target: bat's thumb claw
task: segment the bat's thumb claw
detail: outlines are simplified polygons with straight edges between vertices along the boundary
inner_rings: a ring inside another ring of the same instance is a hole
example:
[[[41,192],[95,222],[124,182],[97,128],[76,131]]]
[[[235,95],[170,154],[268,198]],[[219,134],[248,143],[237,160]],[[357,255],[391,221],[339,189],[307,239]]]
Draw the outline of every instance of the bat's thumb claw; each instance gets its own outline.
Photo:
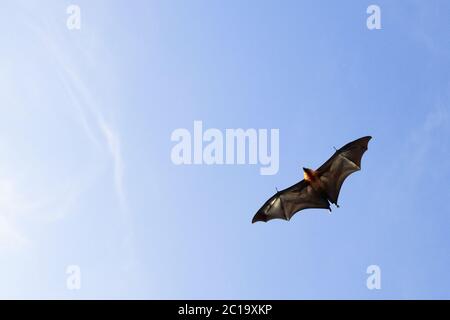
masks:
[[[267,222],[267,218],[266,215],[260,212],[256,213],[252,220],[252,224],[253,223],[260,221]]]

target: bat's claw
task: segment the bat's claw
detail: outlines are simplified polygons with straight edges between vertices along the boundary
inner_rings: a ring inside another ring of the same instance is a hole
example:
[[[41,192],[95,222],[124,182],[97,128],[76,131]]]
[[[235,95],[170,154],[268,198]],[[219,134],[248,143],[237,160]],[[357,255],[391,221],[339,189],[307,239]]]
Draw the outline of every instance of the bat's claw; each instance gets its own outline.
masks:
[[[259,221],[265,222],[269,221],[267,219],[267,216],[259,211],[255,214],[255,215],[252,220],[252,224]]]

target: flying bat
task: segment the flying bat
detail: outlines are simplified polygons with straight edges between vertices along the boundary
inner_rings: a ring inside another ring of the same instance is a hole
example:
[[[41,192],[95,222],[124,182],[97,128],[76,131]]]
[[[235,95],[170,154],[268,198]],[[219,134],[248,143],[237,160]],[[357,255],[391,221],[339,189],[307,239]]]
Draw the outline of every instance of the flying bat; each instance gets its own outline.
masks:
[[[351,174],[361,169],[361,160],[363,155],[368,148],[368,144],[372,136],[366,136],[349,143],[339,149],[321,166],[316,171],[308,168],[303,168],[304,174],[304,179],[289,188],[279,191],[268,200],[264,204],[258,211],[253,218],[252,223],[259,221],[266,222],[273,219],[279,219],[290,220],[294,214],[301,210],[309,208],[320,208],[327,209],[331,212],[330,202],[338,207],[338,198],[340,190],[345,179]]]

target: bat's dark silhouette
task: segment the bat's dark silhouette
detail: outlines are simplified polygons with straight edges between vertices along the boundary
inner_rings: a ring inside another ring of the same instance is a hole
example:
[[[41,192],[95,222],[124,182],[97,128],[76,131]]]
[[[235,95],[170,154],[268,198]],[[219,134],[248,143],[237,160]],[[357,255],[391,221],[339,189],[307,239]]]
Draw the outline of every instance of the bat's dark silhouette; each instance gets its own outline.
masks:
[[[252,222],[262,221],[266,222],[273,219],[279,219],[290,220],[295,213],[301,210],[309,208],[323,208],[331,211],[330,202],[339,207],[337,203],[340,190],[345,179],[352,173],[361,169],[361,160],[364,153],[367,150],[370,136],[366,136],[349,143],[336,151],[332,157],[316,170],[303,168],[304,174],[304,179],[292,186],[284,190],[278,192],[267,201],[263,205],[254,216]]]

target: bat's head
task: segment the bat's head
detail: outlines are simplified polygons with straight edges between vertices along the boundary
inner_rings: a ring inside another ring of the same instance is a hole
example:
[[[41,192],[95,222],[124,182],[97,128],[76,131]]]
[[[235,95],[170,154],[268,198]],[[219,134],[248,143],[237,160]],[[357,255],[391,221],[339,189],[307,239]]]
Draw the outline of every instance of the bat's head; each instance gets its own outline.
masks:
[[[314,170],[307,168],[303,167],[304,174],[304,178],[305,180],[310,182],[310,181],[314,180],[316,175]]]

